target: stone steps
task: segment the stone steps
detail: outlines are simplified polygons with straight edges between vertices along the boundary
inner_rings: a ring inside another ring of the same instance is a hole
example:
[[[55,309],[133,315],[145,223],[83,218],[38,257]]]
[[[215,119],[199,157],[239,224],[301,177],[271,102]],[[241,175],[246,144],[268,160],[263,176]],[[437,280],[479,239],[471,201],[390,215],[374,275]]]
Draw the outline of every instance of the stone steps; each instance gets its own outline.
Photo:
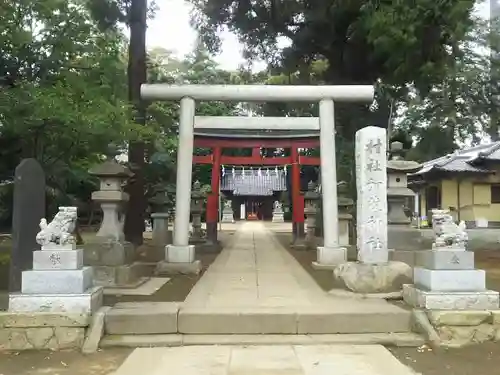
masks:
[[[171,334],[136,335],[107,335],[100,341],[100,346],[104,348],[109,347],[170,347],[196,345],[329,345],[333,344],[356,345],[371,345],[378,344],[387,346],[408,347],[419,347],[425,343],[425,339],[415,333],[407,332],[402,333],[381,333],[345,334],[301,335],[193,335]]]
[[[204,335],[235,334],[347,334],[380,333],[409,332],[411,325],[411,311],[404,310],[389,304],[373,304],[367,303],[364,309],[350,309],[346,306],[309,307],[305,308],[283,307],[226,307],[197,307],[183,306],[177,303],[149,302],[151,303],[119,303],[105,315],[105,333],[111,335],[121,335],[176,334],[200,334]]]

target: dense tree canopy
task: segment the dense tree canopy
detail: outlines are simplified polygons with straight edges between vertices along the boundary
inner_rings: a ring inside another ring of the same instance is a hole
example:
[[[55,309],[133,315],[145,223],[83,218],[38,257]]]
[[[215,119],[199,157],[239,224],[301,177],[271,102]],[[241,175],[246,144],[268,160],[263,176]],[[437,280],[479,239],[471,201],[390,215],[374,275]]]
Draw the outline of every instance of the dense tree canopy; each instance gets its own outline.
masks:
[[[451,151],[467,141],[478,142],[484,132],[498,140],[498,87],[499,65],[485,50],[499,51],[498,27],[474,18],[471,14],[474,1],[371,1],[287,0],[265,1],[188,0],[194,5],[193,20],[201,35],[192,53],[184,58],[158,47],[143,53],[145,0],[3,0],[0,5],[0,174],[2,183],[11,181],[15,167],[23,157],[36,157],[48,175],[48,192],[52,205],[88,202],[95,183],[86,171],[100,160],[111,142],[126,154],[138,145],[128,163],[133,170],[140,164],[144,186],[139,191],[141,204],[153,195],[158,184],[174,189],[177,139],[178,104],[174,102],[143,103],[137,99],[137,87],[142,82],[239,84],[244,83],[287,84],[376,83],[378,100],[372,104],[336,106],[339,177],[348,181],[352,180],[353,133],[360,127],[373,124],[389,128],[415,145],[410,156],[422,160]],[[262,115],[317,116],[317,106],[312,104],[210,102],[197,105],[197,115],[235,115],[250,111]],[[224,25],[236,32],[244,44],[248,57],[265,59],[269,69],[257,73],[245,68],[227,72],[215,63],[212,52],[217,50],[217,33]],[[0,221],[7,224],[10,219],[11,183],[0,187]],[[210,166],[196,166],[194,178],[209,185]],[[150,3],[147,17],[154,17],[155,5]],[[131,58],[142,76],[131,72]],[[132,9],[142,12],[141,19],[133,18]],[[232,154],[246,154],[249,150],[231,150]],[[135,19],[135,38],[129,36]],[[137,48],[129,48],[133,40],[138,41]],[[269,149],[263,153],[288,152]],[[147,64],[147,75],[143,74],[143,64]],[[288,47],[280,48],[283,39]],[[304,150],[315,154],[319,150]],[[81,212],[92,209],[87,205]],[[142,210],[140,203],[134,210]]]

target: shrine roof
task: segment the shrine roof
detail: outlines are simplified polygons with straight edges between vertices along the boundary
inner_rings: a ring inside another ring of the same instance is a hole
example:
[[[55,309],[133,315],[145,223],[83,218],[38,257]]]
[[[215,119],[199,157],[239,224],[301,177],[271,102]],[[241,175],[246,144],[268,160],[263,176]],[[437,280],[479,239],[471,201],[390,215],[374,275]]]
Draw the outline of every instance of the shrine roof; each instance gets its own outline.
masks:
[[[500,162],[500,142],[494,142],[492,143],[480,145],[462,150],[458,150],[455,152],[426,162],[422,164],[422,168],[418,171],[409,175],[412,176],[424,175],[430,172],[434,172],[473,173],[491,173],[492,171],[487,167],[487,162]]]
[[[309,130],[261,130],[239,129],[219,129],[215,128],[209,129],[197,129],[194,131],[194,135],[200,137],[220,138],[243,139],[281,139],[304,138],[319,138],[319,131]]]

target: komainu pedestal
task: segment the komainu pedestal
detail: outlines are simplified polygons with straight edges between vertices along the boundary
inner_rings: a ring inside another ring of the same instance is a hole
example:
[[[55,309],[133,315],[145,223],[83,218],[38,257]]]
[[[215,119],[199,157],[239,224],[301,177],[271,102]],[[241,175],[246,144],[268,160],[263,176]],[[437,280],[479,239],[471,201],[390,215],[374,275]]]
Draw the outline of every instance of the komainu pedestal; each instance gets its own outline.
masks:
[[[284,221],[284,213],[282,205],[279,201],[274,202],[274,203],[272,215],[272,222],[275,223],[283,223]]]
[[[222,218],[221,222],[224,223],[235,223],[233,210],[232,208],[231,201],[229,200],[224,203],[224,205],[222,214]]]
[[[83,267],[83,249],[76,249],[75,240],[73,233],[77,218],[77,207],[59,207],[59,211],[48,225],[46,219],[42,219],[40,225],[41,230],[36,237],[37,243],[41,245],[41,249],[33,252],[33,269],[22,272],[22,285],[21,292],[9,295],[9,310],[20,312],[62,312],[91,313],[102,305],[102,288],[94,287],[92,267]]]
[[[435,235],[435,240],[430,251],[424,251],[416,253],[413,284],[405,285],[403,296],[405,301],[413,307],[429,309],[450,310],[474,310],[499,309],[499,292],[486,290],[485,270],[475,269],[474,260],[474,253],[466,250],[468,236],[463,222],[456,226],[447,210],[433,210],[432,222]]]

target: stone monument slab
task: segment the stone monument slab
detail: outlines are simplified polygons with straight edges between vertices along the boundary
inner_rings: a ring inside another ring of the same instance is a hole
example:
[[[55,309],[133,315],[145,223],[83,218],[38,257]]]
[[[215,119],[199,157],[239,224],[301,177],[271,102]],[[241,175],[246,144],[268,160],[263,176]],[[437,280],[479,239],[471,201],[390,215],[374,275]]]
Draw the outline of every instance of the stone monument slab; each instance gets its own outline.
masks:
[[[14,185],[12,230],[12,241],[9,283],[9,291],[16,292],[21,290],[21,277],[22,271],[31,269],[33,260],[33,251],[37,250],[41,247],[36,241],[36,234],[38,233],[40,220],[45,216],[45,196],[46,192],[45,175],[41,166],[35,159],[23,159],[15,170]]]
[[[469,251],[437,251],[433,250],[429,251],[415,251],[415,266],[416,266],[433,270],[470,270],[474,269],[474,253]]]
[[[67,250],[57,250],[53,248],[53,250],[34,251],[33,256],[33,270],[48,270],[52,269],[56,270],[58,269],[75,270],[83,268],[83,249]]]
[[[357,196],[357,235],[358,261],[365,263],[378,264],[388,262],[387,205],[387,167],[386,152],[387,146],[385,129],[372,126],[361,129],[356,132],[356,174]]]
[[[470,270],[434,270],[418,267],[414,267],[414,284],[421,289],[439,292],[444,292],[449,291],[453,292],[476,291],[482,291],[486,290],[485,275],[485,271],[476,269]]]
[[[36,270],[24,271],[22,275],[22,294],[41,294],[48,293],[55,294],[66,293],[70,294],[83,293],[93,285],[93,273],[91,267],[85,267],[78,270]]]

